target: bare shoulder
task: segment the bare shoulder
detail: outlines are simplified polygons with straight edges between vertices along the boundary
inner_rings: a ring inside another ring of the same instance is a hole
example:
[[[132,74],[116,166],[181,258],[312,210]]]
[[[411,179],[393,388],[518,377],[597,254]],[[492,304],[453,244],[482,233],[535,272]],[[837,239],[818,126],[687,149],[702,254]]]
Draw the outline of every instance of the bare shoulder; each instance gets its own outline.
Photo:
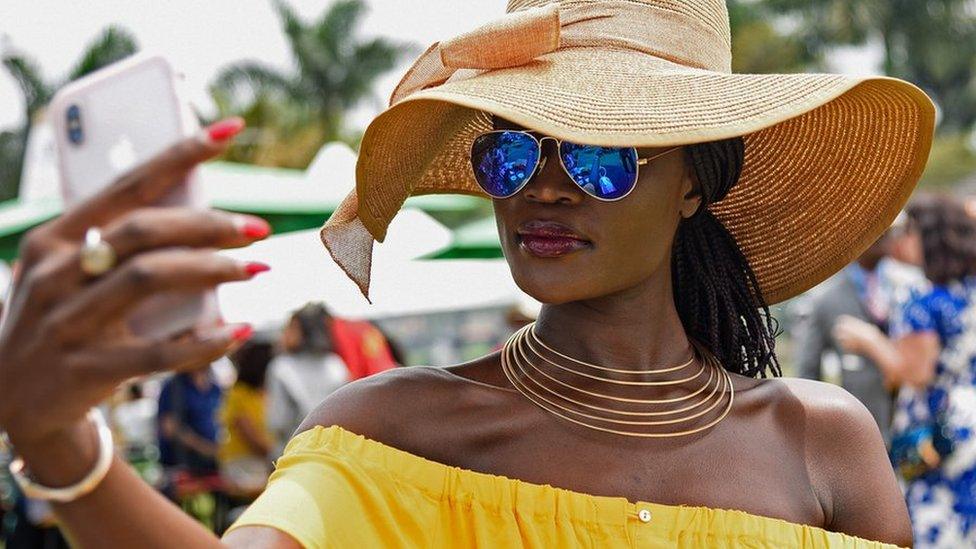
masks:
[[[868,539],[904,545],[910,544],[911,530],[906,507],[892,469],[880,431],[872,415],[861,402],[843,388],[829,383],[797,378],[780,378],[758,381],[757,390],[770,392],[792,402],[789,420],[796,429],[801,429],[807,466],[813,488],[824,510],[825,521],[829,528]]]
[[[810,436],[825,432],[835,437],[842,435],[846,438],[868,439],[881,441],[881,434],[873,417],[864,405],[855,397],[843,388],[833,384],[806,379],[786,377],[768,381],[772,383],[777,383],[797,399],[804,413]],[[840,442],[834,439],[833,444]]]
[[[841,387],[831,384],[807,379],[787,377],[758,379],[735,376],[736,402],[740,401],[747,410],[765,411],[777,414],[792,431],[801,427],[815,431],[825,427],[835,432],[840,427],[846,426],[859,430],[865,430],[870,433],[879,431],[877,426],[867,409],[852,395]],[[802,425],[797,421],[804,421]]]
[[[752,385],[746,393],[753,393],[750,400],[772,406],[772,411],[780,416],[782,425],[794,432],[802,432],[801,439],[807,455],[814,458],[809,465],[814,468],[823,465],[830,465],[831,459],[848,459],[867,452],[884,454],[884,447],[880,431],[873,417],[864,405],[846,390],[836,385],[807,379],[785,377],[751,381]]]
[[[349,431],[398,448],[411,448],[415,440],[423,440],[428,432],[438,424],[442,427],[449,424],[452,412],[468,387],[462,380],[438,367],[413,366],[397,368],[349,383],[327,397],[305,420],[298,431],[304,431],[314,427],[337,425]]]

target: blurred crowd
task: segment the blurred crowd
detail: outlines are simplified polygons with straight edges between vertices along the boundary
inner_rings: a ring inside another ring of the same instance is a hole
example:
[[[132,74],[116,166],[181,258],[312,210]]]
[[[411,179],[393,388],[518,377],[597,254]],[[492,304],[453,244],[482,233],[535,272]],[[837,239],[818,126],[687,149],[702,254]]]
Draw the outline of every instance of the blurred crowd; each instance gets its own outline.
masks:
[[[222,532],[264,487],[276,459],[306,416],[326,397],[346,383],[398,366],[395,348],[373,323],[334,318],[322,303],[310,303],[295,312],[279,332],[259,332],[229,356],[204,369],[136,381],[120,390],[104,407],[120,451],[146,481],[216,532]],[[9,479],[0,479],[0,495],[4,499],[3,530],[8,547],[67,547],[46,504],[24,498]]]
[[[875,418],[889,448],[891,461],[904,487],[914,531],[916,547],[972,547],[976,542],[963,534],[976,519],[976,219],[972,205],[948,196],[923,195],[916,197],[895,224],[882,237],[840,273],[809,295],[798,305],[799,317],[794,329],[795,367],[800,376],[839,383],[863,402]]]

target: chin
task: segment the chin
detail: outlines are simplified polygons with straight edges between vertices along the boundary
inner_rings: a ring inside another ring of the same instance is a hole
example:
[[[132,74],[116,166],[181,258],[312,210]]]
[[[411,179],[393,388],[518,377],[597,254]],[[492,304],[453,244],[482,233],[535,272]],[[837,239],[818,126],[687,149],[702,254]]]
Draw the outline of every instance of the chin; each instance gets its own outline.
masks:
[[[512,265],[512,276],[517,286],[524,292],[536,300],[544,304],[555,305],[598,297],[598,292],[586,291],[592,287],[578,269],[564,268],[533,269],[531,266],[525,265],[520,268]]]

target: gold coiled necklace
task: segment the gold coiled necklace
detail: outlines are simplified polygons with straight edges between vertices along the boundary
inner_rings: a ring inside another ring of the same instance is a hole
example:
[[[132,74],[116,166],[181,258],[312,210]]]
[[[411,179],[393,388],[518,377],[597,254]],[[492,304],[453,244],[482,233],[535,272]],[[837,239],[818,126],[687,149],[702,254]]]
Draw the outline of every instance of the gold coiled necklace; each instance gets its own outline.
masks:
[[[535,323],[531,323],[514,333],[503,346],[501,360],[503,372],[515,389],[531,402],[552,415],[593,430],[632,437],[663,438],[686,436],[706,430],[716,425],[729,414],[734,400],[734,389],[731,376],[711,353],[692,340],[692,356],[680,365],[648,370],[613,369],[582,361],[559,352],[543,342],[535,333]],[[630,398],[588,390],[556,377],[559,372],[603,383],[629,387],[672,387],[687,386],[704,377],[704,382],[686,395],[662,399]],[[697,360],[700,367],[690,376],[674,379],[648,380],[647,376],[671,374],[692,366]],[[612,402],[624,406],[637,406],[639,410],[616,409],[598,404]],[[693,421],[694,425],[682,430],[672,431],[661,426],[676,426]],[[642,379],[612,379],[607,375],[642,376]],[[543,365],[556,369],[551,374],[544,370]],[[680,403],[679,407],[660,409]]]

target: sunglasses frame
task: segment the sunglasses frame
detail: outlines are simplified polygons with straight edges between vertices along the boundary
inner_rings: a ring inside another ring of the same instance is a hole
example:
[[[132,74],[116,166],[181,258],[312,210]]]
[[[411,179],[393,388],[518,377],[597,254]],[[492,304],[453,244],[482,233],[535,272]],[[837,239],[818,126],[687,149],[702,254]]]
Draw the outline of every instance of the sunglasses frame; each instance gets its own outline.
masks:
[[[548,157],[543,155],[542,146],[547,139],[555,142],[560,165],[567,176],[574,185],[588,196],[602,202],[615,202],[626,198],[636,187],[640,172],[640,166],[646,165],[650,162],[681,148],[679,145],[649,157],[639,158],[636,147],[614,147],[621,149],[632,149],[637,160],[633,183],[628,191],[619,197],[607,199],[593,195],[573,179],[565,165],[560,151],[563,140],[550,136],[537,137],[532,133],[539,133],[526,130],[492,130],[480,134],[472,141],[471,150],[469,154],[469,164],[474,178],[479,187],[491,198],[500,200],[510,198],[520,193],[545,165]],[[483,136],[497,133],[520,133],[528,136],[535,142],[538,152],[538,160],[532,173],[511,193],[505,196],[498,197],[490,194],[478,182],[474,164],[474,147],[477,140]],[[580,146],[581,144],[569,143]]]

